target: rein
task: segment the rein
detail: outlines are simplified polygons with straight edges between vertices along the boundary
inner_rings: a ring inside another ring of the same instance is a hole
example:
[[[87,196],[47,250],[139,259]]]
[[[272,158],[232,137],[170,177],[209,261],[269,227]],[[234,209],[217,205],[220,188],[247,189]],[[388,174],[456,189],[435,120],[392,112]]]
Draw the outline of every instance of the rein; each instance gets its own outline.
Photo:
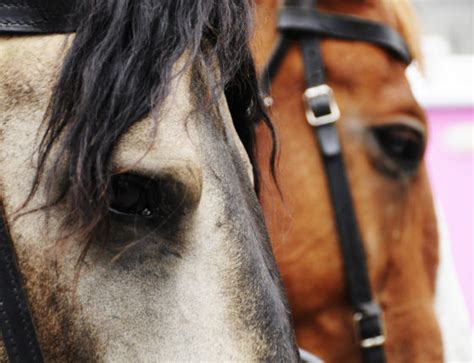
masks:
[[[317,0],[285,0],[284,6],[279,10],[278,25],[279,37],[272,54],[262,73],[261,84],[267,108],[274,104],[270,94],[271,82],[279,71],[281,64],[290,48],[295,44],[301,48],[304,67],[305,90],[303,96],[307,122],[312,126],[321,154],[330,193],[343,262],[346,286],[353,311],[353,317],[358,343],[361,349],[363,361],[367,363],[382,363],[386,361],[384,348],[385,340],[382,311],[374,299],[368,273],[365,253],[361,236],[358,226],[342,153],[342,149],[336,126],[341,114],[332,89],[327,85],[324,65],[321,52],[320,41],[325,38],[333,38],[367,42],[381,47],[407,65],[413,60],[404,40],[396,31],[386,25],[352,16],[323,13],[316,10]]]
[[[16,256],[6,222],[4,210],[0,203],[0,326],[3,340],[10,363],[21,363],[30,362],[39,363],[44,361],[37,337],[22,278],[18,268]],[[72,14],[75,6],[74,1],[48,0],[25,0],[21,1],[9,0],[0,0],[0,35],[44,34],[73,32],[75,28]]]

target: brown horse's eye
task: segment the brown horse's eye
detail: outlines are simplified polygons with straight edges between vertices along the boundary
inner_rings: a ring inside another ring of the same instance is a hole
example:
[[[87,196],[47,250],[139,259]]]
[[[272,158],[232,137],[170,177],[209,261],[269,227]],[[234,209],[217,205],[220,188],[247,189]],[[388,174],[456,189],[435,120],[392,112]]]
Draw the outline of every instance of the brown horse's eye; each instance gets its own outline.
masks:
[[[398,175],[402,173],[407,174],[412,174],[416,172],[424,154],[425,145],[423,136],[421,132],[409,126],[398,124],[393,125],[375,127],[371,129],[373,135],[386,161],[383,165],[385,171]]]
[[[138,216],[149,217],[153,215],[153,210],[148,206],[147,195],[147,190],[150,186],[149,180],[141,177],[130,174],[119,174],[112,177],[112,190],[110,204],[111,213],[123,215]]]

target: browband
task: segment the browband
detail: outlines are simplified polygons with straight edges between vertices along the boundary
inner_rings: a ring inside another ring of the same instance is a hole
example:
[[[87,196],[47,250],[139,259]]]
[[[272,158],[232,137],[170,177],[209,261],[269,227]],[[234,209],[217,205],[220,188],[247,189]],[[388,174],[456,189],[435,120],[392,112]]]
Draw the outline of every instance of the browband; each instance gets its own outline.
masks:
[[[0,34],[30,34],[53,33],[65,33],[74,32],[76,28],[75,12],[76,2],[73,0],[25,0],[18,1],[12,0],[0,0]]]
[[[412,57],[408,48],[403,38],[393,29],[385,25],[372,21],[352,16],[319,12],[315,9],[310,9],[288,6],[280,10],[278,22],[278,30],[286,34],[296,32],[300,35],[304,33],[315,36],[337,38],[346,40],[363,41],[377,45],[386,49],[407,64],[411,63]]]

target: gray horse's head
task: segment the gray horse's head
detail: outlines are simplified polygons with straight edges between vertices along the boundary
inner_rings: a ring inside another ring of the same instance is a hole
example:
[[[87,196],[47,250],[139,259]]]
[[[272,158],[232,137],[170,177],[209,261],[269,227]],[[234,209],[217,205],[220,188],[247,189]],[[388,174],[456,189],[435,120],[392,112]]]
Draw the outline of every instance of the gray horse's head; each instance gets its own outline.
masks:
[[[82,20],[75,35],[0,36],[0,198],[24,282],[40,343],[47,361],[296,361],[298,356],[287,306],[252,182],[259,177],[253,170],[253,123],[265,115],[258,97],[253,64],[248,50],[249,7],[246,0],[218,1],[207,0],[119,1],[85,0],[78,11]]]

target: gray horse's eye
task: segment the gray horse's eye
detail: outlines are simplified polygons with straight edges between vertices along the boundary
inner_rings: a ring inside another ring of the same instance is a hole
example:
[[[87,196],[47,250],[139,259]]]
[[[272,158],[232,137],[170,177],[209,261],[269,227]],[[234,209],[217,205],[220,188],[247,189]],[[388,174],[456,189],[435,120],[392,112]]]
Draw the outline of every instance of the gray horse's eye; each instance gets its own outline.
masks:
[[[112,190],[110,204],[110,209],[112,213],[123,215],[128,215],[148,217],[152,216],[156,206],[151,206],[148,200],[149,189],[154,187],[149,179],[142,178],[138,176],[130,174],[120,174],[112,177]]]
[[[412,174],[416,172],[423,157],[425,146],[424,139],[422,133],[418,130],[409,126],[400,124],[392,124],[385,126],[378,126],[371,129],[373,135],[384,157],[388,162],[383,163],[384,171],[396,176],[400,174]]]
[[[184,184],[168,174],[151,178],[135,174],[125,174],[117,174],[112,177],[112,184],[110,200],[110,211],[112,215],[122,220],[132,217],[136,222],[137,218],[148,220],[158,220],[164,224],[176,224],[186,211],[187,204],[185,199],[188,197],[187,189]]]

